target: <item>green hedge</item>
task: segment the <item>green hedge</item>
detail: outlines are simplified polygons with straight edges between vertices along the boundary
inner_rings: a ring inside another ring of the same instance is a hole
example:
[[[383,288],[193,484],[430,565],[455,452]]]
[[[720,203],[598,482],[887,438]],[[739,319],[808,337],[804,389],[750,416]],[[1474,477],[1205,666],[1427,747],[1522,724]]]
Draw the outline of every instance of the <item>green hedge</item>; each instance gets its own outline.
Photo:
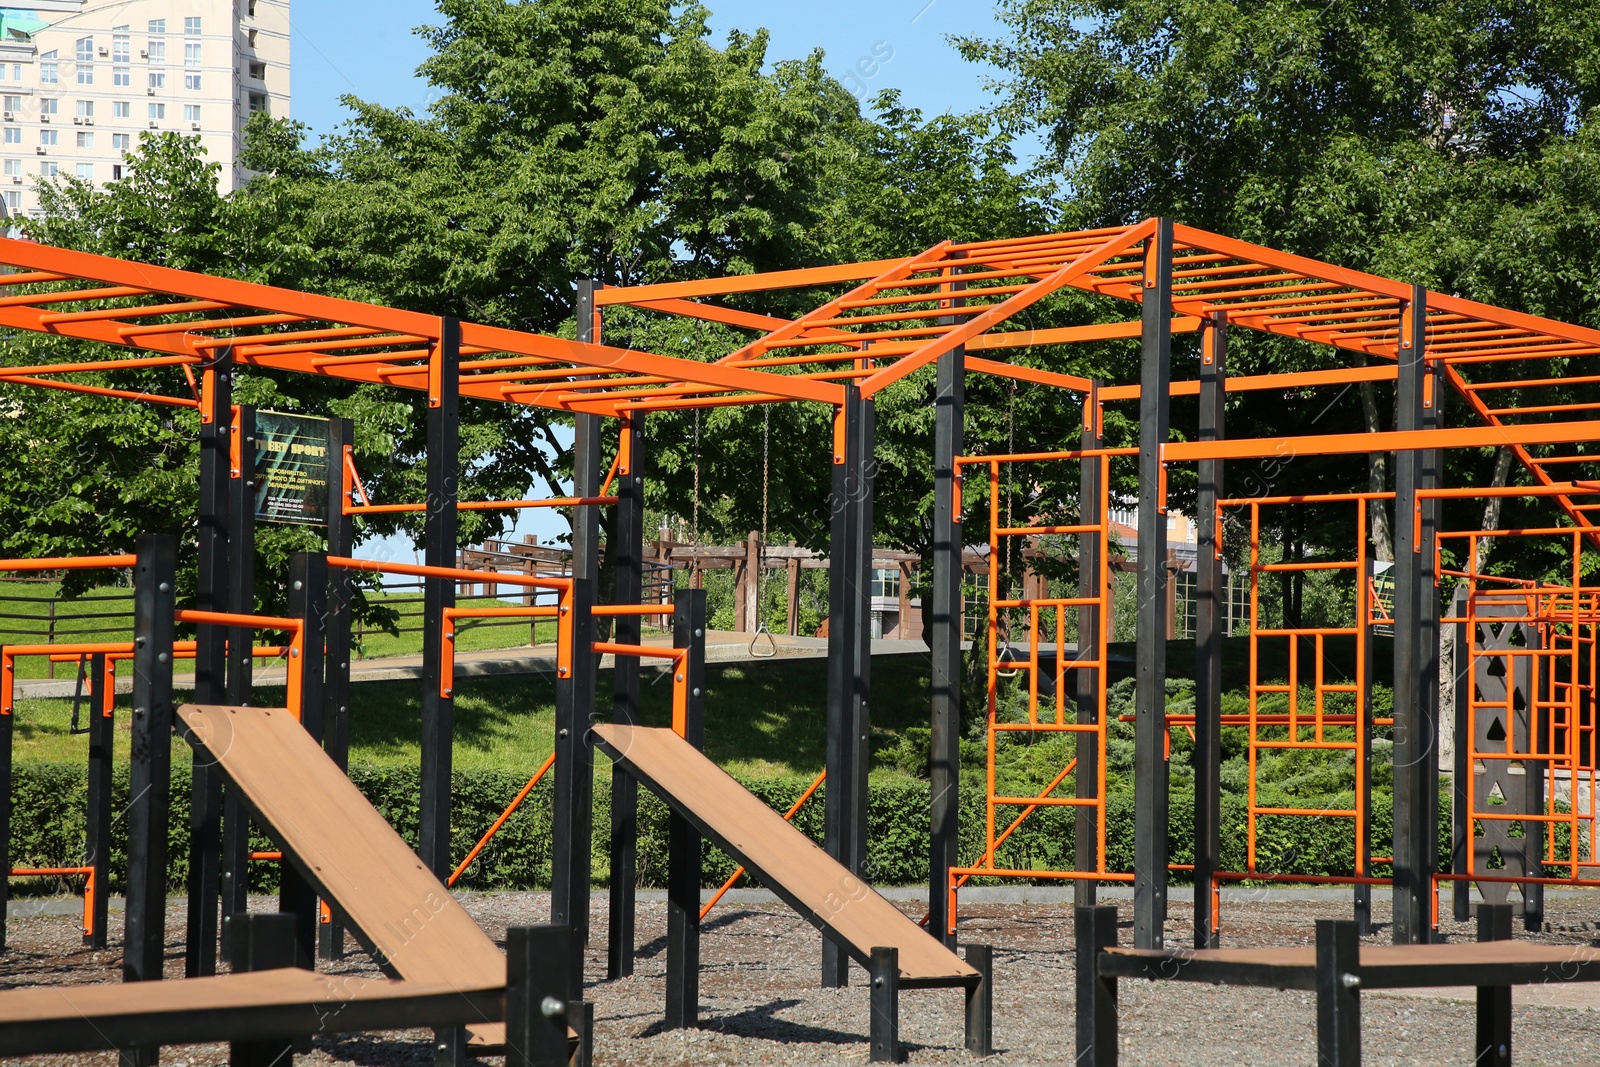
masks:
[[[82,862],[86,779],[80,764],[27,763],[15,768],[11,863],[16,866],[60,866]],[[880,885],[909,885],[925,882],[928,870],[927,818],[928,790],[926,782],[894,781],[871,786],[869,814],[869,880]],[[551,802],[549,782],[540,785],[480,856],[460,884],[469,889],[544,888],[550,883]],[[1348,818],[1262,817],[1258,830],[1258,868],[1301,874],[1347,874],[1354,858]],[[474,771],[455,774],[452,856],[463,857],[526,781],[503,771]],[[1072,808],[1052,807],[1037,810],[999,851],[999,865],[1019,869],[1069,869],[1073,861]],[[357,764],[350,777],[409,843],[416,843],[418,769]],[[665,805],[646,791],[640,791],[639,879],[642,886],[662,886],[665,878],[668,815]],[[189,770],[181,763],[173,767],[173,812],[169,835],[171,888],[182,888],[187,868]],[[1131,794],[1118,791],[1108,801],[1107,846],[1110,868],[1128,870],[1133,866],[1134,804]],[[1225,869],[1241,870],[1246,862],[1244,797],[1224,794],[1222,858]],[[1190,863],[1193,857],[1193,793],[1175,790],[1171,797],[1171,862]],[[971,790],[962,795],[961,855],[967,863],[982,855],[985,809],[981,793]],[[596,789],[593,867],[597,885],[608,881],[609,790],[600,784]],[[773,809],[786,810],[806,787],[804,780],[761,778],[742,782]],[[1376,855],[1390,854],[1391,800],[1386,792],[1374,796],[1373,847]],[[794,820],[803,831],[820,842],[824,815],[821,790]],[[708,844],[705,867],[707,885],[718,885],[735,869],[733,861]],[[1440,808],[1440,867],[1449,864],[1449,798],[1443,793]],[[251,888],[266,892],[275,887],[275,864],[254,865]],[[1349,808],[1350,796],[1294,797],[1295,805]],[[113,890],[122,891],[126,856],[118,840],[112,854]],[[121,767],[115,781],[113,811],[125,811],[128,789],[127,770]],[[18,893],[62,890],[60,880],[15,883]],[[1262,793],[1262,803],[1283,804],[1289,799]],[[1001,808],[997,815],[1002,829],[1013,813]],[[257,836],[255,848],[272,848],[267,838]]]

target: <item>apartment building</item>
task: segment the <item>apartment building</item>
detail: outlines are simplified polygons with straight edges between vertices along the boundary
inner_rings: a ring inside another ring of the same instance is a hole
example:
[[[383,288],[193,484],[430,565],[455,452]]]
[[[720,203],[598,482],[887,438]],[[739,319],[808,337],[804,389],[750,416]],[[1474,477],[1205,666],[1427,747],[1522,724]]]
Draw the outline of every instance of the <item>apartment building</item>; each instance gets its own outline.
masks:
[[[40,180],[70,175],[101,184],[123,177],[126,155],[137,147],[141,132],[176,131],[199,139],[211,161],[221,163],[220,183],[224,193],[237,187],[246,176],[237,163],[244,124],[256,110],[287,117],[290,97],[289,0],[30,0],[25,7],[0,5],[0,192],[9,217],[38,213]]]

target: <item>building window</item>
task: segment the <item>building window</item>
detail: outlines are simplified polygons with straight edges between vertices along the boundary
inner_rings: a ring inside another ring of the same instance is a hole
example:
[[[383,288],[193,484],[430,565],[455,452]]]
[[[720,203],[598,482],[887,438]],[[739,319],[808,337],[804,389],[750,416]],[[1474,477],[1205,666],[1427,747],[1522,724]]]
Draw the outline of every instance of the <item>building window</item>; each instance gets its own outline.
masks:
[[[76,146],[79,148],[88,148],[92,149],[94,146],[94,132],[80,131],[76,135]]]
[[[112,176],[113,180],[121,180],[123,176],[123,166],[120,164],[112,164]]]
[[[253,49],[256,48],[258,31],[256,28],[250,28],[247,32],[247,42],[249,47]],[[251,13],[253,16],[253,5]]]
[[[165,71],[151,71],[148,76],[149,88],[153,90],[158,89],[163,89],[165,85]]]
[[[12,80],[17,81],[22,81],[22,66],[19,64],[14,64],[12,68]]]
[[[131,87],[131,68],[125,66],[113,67],[113,83],[114,87]]]
[[[93,180],[93,163],[78,163],[76,166],[76,177],[82,180],[89,181]]]
[[[1228,580],[1228,624],[1227,629],[1230,634],[1248,633],[1250,606],[1250,582],[1247,574],[1230,574]]]
[[[94,81],[94,69],[92,65],[84,64],[78,64],[76,71],[76,76],[77,84],[82,85],[92,85]]]
[[[1176,638],[1190,638],[1195,635],[1197,623],[1197,571],[1179,571],[1174,575],[1175,609],[1174,618]]]
[[[3,143],[8,144],[21,144],[23,140],[22,131],[19,127],[4,127]]]
[[[77,118],[93,120],[94,115],[94,101],[90,100],[78,100],[76,103]]]
[[[186,17],[184,21],[184,34],[190,36],[196,36],[202,34],[201,25],[202,21],[200,17]]]
[[[148,117],[152,120],[165,120],[165,103],[152,102],[148,104]]]
[[[185,121],[197,123],[201,121],[201,109],[200,105],[184,105],[184,117]]]
[[[22,97],[8,95],[3,97],[3,110],[14,115],[22,110]]]
[[[900,586],[900,572],[898,568],[892,569],[874,569],[872,573],[872,596],[876,598],[898,598]]]
[[[127,101],[113,101],[113,118],[131,118],[131,104]]]
[[[197,91],[201,90],[201,75],[198,73],[186,73],[184,77],[184,86],[186,90]]]
[[[54,130],[39,130],[39,144],[42,146],[54,146],[58,144],[58,131]]]
[[[39,65],[39,81],[42,86],[53,86],[59,84],[57,63],[52,61],[42,61]]]
[[[166,41],[157,39],[152,39],[147,42],[146,58],[150,65],[160,65],[165,63],[166,51]]]
[[[129,63],[131,59],[131,37],[125,33],[118,33],[113,36],[112,59],[114,63]]]
[[[962,593],[962,629],[964,638],[976,640],[987,633],[987,605],[986,586],[979,581],[963,582]]]
[[[9,190],[5,192],[5,203],[8,211],[14,214],[21,210],[21,193],[13,190]],[[15,235],[8,232],[8,235]]]
[[[4,175],[8,178],[20,178],[22,174],[22,160],[18,159],[6,159],[4,162]]]
[[[160,35],[165,33],[165,19],[151,19],[148,24],[148,32],[152,35]]]
[[[59,167],[57,162],[45,160],[40,162],[40,176],[46,178],[53,178],[58,175]]]
[[[265,80],[267,68],[267,63],[260,61],[250,61],[248,67],[249,77],[254,80],[261,81]]]
[[[48,116],[52,117],[58,115],[58,99],[54,98],[40,98],[39,102],[41,118],[42,121],[49,121]]]
[[[184,46],[184,67],[196,68],[201,66],[201,42],[186,42]]]
[[[117,151],[126,152],[130,150],[131,140],[131,135],[124,133],[112,134],[112,148]]]
[[[268,99],[267,94],[263,93],[251,92],[249,95],[249,112],[254,113],[268,110]]]

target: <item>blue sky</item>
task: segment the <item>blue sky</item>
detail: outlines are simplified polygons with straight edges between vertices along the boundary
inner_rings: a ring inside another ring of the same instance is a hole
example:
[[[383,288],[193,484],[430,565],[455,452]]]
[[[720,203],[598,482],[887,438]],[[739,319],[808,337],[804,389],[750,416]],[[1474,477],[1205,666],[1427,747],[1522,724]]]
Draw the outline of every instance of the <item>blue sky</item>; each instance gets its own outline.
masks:
[[[752,31],[763,26],[771,31],[770,60],[800,58],[821,47],[829,70],[863,100],[886,88],[901,89],[903,102],[928,114],[975,111],[991,102],[982,69],[961,59],[945,35],[993,36],[1000,32],[989,0],[893,0],[872,3],[817,0],[802,4],[757,3],[752,0],[711,0],[713,40],[719,44],[731,29]],[[346,94],[388,106],[424,111],[430,103],[430,86],[413,74],[428,52],[412,29],[440,21],[432,0],[296,0],[292,7],[292,60],[291,115],[319,134],[331,133],[349,114],[339,101]],[[522,511],[511,537],[532,533],[545,542],[566,531],[566,522],[547,510]],[[397,537],[367,545],[365,553],[404,559],[412,555],[409,538]]]
[[[863,97],[889,87],[901,89],[906,103],[932,113],[976,110],[989,101],[983,70],[962,60],[945,39],[947,34],[990,36],[1000,31],[988,0],[891,0],[871,3],[824,0],[781,5],[743,0],[712,0],[713,40],[720,42],[731,28],[751,31],[764,25],[773,34],[769,55],[772,59],[799,58],[819,47],[825,50],[828,69]],[[385,105],[426,109],[430,88],[413,74],[427,50],[411,30],[440,20],[431,0],[296,0],[292,7],[292,114],[321,134],[330,131],[347,116],[338,99],[347,93]],[[882,62],[860,64],[876,55],[890,57]],[[869,78],[859,72],[876,68]]]

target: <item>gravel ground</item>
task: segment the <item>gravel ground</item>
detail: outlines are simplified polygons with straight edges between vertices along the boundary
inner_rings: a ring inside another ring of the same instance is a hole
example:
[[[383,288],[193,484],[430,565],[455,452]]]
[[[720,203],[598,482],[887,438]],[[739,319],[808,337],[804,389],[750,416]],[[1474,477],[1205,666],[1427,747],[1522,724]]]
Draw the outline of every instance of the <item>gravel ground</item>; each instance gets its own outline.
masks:
[[[664,1032],[659,1025],[663,1002],[665,904],[641,902],[638,926],[641,945],[635,977],[604,982],[604,905],[596,904],[587,996],[597,1004],[596,1063],[665,1067],[669,1065],[866,1063],[869,1005],[859,969],[849,990],[818,989],[819,934],[780,905],[735,905],[711,913],[702,945],[702,1027],[694,1031]],[[1311,1064],[1315,1059],[1313,997],[1309,994],[1168,983],[1125,982],[1122,987],[1122,1062],[1131,1065]],[[1074,1038],[1072,913],[1066,905],[974,904],[963,908],[963,938],[996,946],[995,1065],[1071,1064]],[[1443,991],[1426,995],[1371,994],[1363,999],[1366,1063],[1379,1065],[1469,1063],[1475,1016],[1471,1000]],[[43,915],[11,920],[11,950],[0,957],[0,986],[117,980],[120,952],[84,950],[74,917]],[[1554,998],[1520,994],[1515,1021],[1518,1064],[1600,1064],[1600,985],[1562,989]],[[1310,944],[1314,918],[1348,916],[1344,899],[1225,903],[1225,945]],[[912,1065],[971,1062],[963,1048],[961,994],[951,990],[903,991],[901,1031]],[[317,1038],[301,1064],[428,1065],[427,1031]],[[1589,945],[1599,936],[1600,895],[1560,897],[1547,902],[1547,932],[1516,935],[1552,943]],[[497,938],[510,925],[544,921],[548,896],[518,893],[464,897],[466,908]],[[163,1064],[209,1066],[228,1062],[222,1045],[167,1049]],[[181,907],[170,912],[168,975],[181,976]],[[41,1065],[116,1064],[115,1056],[107,1054],[6,1061]],[[1175,901],[1168,931],[1170,944],[1188,938],[1188,907]],[[360,953],[328,969],[376,975]],[[1445,933],[1453,940],[1472,940],[1473,929],[1446,922]],[[1387,940],[1382,926],[1372,940]]]

